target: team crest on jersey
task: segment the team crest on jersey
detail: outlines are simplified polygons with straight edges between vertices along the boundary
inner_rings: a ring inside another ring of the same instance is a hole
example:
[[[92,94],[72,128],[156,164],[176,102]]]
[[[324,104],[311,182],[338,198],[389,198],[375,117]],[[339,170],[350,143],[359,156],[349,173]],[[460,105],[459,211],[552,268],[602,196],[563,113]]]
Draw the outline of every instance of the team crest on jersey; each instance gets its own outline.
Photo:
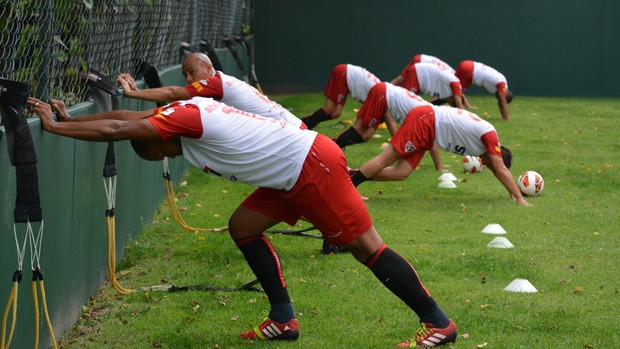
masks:
[[[197,92],[201,92],[203,89],[203,84],[206,85],[209,83],[205,80],[201,80],[197,82],[195,82],[192,84],[194,88]]]
[[[405,153],[410,153],[416,150],[416,148],[412,142],[411,141],[407,141],[407,142],[404,149]]]

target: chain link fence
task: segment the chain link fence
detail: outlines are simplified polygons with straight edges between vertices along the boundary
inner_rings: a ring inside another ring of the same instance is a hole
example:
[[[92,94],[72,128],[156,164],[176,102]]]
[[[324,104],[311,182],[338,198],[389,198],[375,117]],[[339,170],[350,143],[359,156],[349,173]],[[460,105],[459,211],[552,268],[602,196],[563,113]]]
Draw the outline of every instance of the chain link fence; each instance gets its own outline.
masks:
[[[62,98],[68,106],[89,100],[88,88],[82,76],[89,68],[93,68],[113,79],[120,73],[135,73],[140,62],[147,61],[158,69],[181,63],[179,49],[181,42],[193,44],[206,39],[216,48],[223,47],[222,39],[224,35],[251,34],[252,0],[86,0],[0,0],[0,77],[33,85],[33,95],[44,100],[51,98]]]

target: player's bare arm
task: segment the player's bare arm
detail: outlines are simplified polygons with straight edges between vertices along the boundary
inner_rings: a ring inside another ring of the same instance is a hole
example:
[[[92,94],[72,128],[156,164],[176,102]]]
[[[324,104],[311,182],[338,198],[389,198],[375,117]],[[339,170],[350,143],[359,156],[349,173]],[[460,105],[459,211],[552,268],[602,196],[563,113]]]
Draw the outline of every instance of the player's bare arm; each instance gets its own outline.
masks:
[[[56,122],[53,117],[52,106],[33,97],[29,97],[27,102],[40,117],[43,129],[51,133],[89,141],[116,141],[132,139],[161,139],[159,134],[148,120],[142,118],[136,119],[138,115],[144,117],[151,115],[149,111],[141,112],[122,111],[122,110],[105,113],[93,114],[89,116],[91,120],[83,120],[86,122]]]
[[[138,89],[133,80],[133,78],[126,76],[128,74],[121,74],[117,80],[117,81],[122,87],[124,96],[131,98],[141,99],[154,102],[165,103],[173,101],[190,99],[192,97],[188,91],[184,87],[178,86],[170,86],[146,89],[142,90]]]
[[[526,201],[518,187],[515,182],[510,171],[504,164],[501,156],[491,155],[485,153],[480,156],[483,160],[487,167],[492,171],[495,176],[502,184],[508,191],[511,197],[515,199],[518,205],[529,206],[531,205]]]
[[[497,93],[496,96],[498,100],[498,105],[501,115],[504,120],[508,121],[510,120],[510,116],[508,104],[506,96],[506,94],[502,93]]]

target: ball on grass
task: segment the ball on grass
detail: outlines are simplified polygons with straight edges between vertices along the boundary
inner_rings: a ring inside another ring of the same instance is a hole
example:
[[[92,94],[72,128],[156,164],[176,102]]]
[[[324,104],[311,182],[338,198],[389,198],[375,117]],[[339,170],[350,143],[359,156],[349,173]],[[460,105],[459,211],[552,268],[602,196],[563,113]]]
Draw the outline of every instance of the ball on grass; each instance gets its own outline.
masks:
[[[484,168],[484,166],[481,158],[476,156],[474,156],[466,155],[462,160],[462,166],[464,170],[465,171],[469,173],[477,173],[481,172]]]
[[[540,195],[543,190],[544,186],[544,181],[542,176],[538,173],[534,171],[526,171],[521,174],[518,179],[517,183],[520,190],[524,195],[531,196],[535,196]]]

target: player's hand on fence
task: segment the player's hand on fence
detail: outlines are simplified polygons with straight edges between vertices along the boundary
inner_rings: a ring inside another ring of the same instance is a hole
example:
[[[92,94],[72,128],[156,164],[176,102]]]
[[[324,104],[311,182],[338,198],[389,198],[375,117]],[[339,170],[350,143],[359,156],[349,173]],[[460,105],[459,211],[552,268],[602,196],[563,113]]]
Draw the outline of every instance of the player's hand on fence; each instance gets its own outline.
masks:
[[[118,76],[117,81],[121,86],[125,92],[130,91],[137,91],[138,89],[137,85],[135,81],[131,75],[126,73],[123,73]]]
[[[50,105],[52,109],[52,110],[56,111],[58,121],[68,121],[71,117],[65,104],[64,101],[57,99],[51,99],[50,101]]]
[[[54,122],[52,115],[53,115],[51,106],[49,104],[42,101],[34,97],[28,97],[27,104],[31,106],[32,109],[40,118],[44,129],[46,129],[47,125]]]

